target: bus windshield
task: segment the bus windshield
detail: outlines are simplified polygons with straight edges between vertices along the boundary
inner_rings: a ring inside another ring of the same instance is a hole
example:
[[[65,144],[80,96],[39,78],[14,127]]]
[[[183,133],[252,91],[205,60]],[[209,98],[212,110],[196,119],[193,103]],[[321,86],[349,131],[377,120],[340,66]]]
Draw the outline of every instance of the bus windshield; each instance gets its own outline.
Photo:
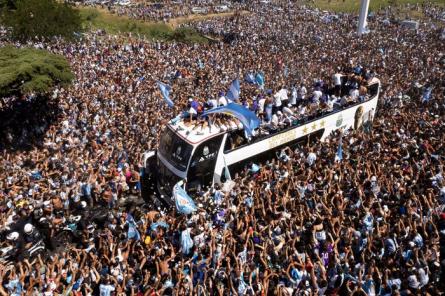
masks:
[[[187,167],[193,147],[174,133],[170,128],[166,128],[164,133],[162,134],[160,142],[159,151],[166,159],[170,163],[176,168],[182,171],[185,171]]]

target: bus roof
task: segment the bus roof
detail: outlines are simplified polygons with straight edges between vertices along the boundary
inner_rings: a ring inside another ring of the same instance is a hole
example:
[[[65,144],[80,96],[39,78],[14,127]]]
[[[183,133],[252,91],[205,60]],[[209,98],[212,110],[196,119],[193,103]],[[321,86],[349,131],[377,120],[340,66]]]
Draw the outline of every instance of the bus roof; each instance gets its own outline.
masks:
[[[194,145],[202,142],[219,134],[223,134],[227,131],[223,131],[221,128],[214,125],[208,125],[202,126],[197,122],[193,122],[188,124],[187,125],[185,121],[181,120],[175,123],[171,121],[168,123],[168,127],[172,129],[173,131],[190,144]],[[239,126],[233,124],[231,129],[242,129],[242,124]]]
[[[243,125],[239,121],[235,119],[226,121],[225,126],[222,128],[213,124],[209,125],[207,123],[203,125],[197,121],[187,122],[182,118],[178,120],[173,119],[168,122],[168,127],[187,142],[192,145],[195,145],[205,141],[219,134],[223,134],[228,131],[239,130],[243,130]],[[374,76],[368,83],[368,85],[380,84],[380,80]]]

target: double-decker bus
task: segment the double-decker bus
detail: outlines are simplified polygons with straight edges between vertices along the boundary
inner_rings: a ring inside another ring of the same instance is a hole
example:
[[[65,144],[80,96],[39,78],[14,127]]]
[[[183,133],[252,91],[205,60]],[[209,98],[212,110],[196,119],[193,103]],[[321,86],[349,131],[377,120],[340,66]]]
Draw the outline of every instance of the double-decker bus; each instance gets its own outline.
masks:
[[[181,121],[177,122],[170,121],[164,128],[161,135],[158,150],[146,153],[144,158],[145,168],[142,186],[144,191],[156,191],[159,198],[165,205],[172,205],[174,201],[171,196],[173,186],[180,180],[186,179],[187,190],[199,186],[208,186],[225,181],[225,176],[234,174],[240,171],[248,164],[262,162],[275,156],[276,152],[288,146],[292,148],[319,140],[323,140],[334,131],[339,129],[346,130],[352,128],[357,129],[362,125],[372,122],[376,111],[380,88],[380,81],[374,77],[367,82],[367,94],[364,100],[340,106],[329,112],[322,112],[305,118],[296,124],[288,126],[268,135],[256,136],[247,141],[243,129],[233,129],[224,131],[219,128],[207,128],[202,131],[196,130]]]

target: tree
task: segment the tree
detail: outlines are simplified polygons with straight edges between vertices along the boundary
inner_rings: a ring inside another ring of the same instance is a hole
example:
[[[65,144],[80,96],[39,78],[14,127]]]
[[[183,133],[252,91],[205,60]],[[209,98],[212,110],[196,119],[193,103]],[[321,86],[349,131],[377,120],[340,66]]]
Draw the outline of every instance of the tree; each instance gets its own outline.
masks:
[[[67,60],[62,56],[50,53],[44,50],[28,48],[19,49],[11,46],[0,48],[0,96],[20,95],[33,92],[40,93],[44,93],[50,90],[54,85],[68,85],[74,78],[71,68]]]
[[[0,0],[0,9],[5,9],[9,10],[16,9],[16,4],[15,6],[16,0]]]
[[[26,40],[38,37],[50,38],[55,36],[59,36],[67,38],[73,38],[75,33],[81,31],[82,25],[81,17],[78,10],[73,9],[68,3],[60,3],[55,0],[0,0],[7,4],[3,6],[1,20],[3,25],[12,29],[12,37],[19,40]]]

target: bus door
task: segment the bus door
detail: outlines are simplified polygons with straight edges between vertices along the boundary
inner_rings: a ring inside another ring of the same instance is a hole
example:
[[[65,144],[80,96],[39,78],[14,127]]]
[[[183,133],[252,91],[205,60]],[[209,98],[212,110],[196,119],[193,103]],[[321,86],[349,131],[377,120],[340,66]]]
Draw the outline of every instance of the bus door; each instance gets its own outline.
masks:
[[[189,190],[195,188],[200,185],[202,187],[210,186],[213,180],[214,172],[218,154],[222,141],[223,135],[219,135],[204,142],[199,145],[195,150],[192,157],[188,171],[187,176],[187,182],[189,185]]]

